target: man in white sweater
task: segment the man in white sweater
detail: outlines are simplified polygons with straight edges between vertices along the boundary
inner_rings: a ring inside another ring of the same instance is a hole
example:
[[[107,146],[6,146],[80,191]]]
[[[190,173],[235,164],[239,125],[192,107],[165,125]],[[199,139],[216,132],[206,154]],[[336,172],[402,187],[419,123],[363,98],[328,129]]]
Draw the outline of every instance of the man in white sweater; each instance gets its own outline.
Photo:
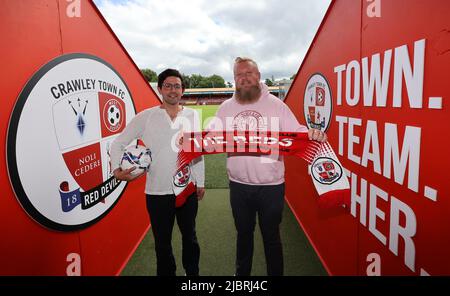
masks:
[[[185,88],[181,74],[177,70],[167,69],[158,75],[158,89],[163,99],[162,105],[147,109],[136,115],[111,145],[111,165],[115,178],[126,181],[131,181],[138,178],[130,173],[134,168],[122,170],[119,165],[125,147],[135,140],[140,139],[144,142],[145,146],[151,150],[152,162],[146,177],[146,186],[145,190],[147,205],[155,241],[155,248],[157,260],[157,275],[176,275],[176,266],[171,244],[172,234],[175,216],[182,236],[182,260],[186,275],[199,275],[199,262],[200,250],[196,235],[195,224],[199,200],[204,197],[204,165],[203,158],[198,158],[192,162],[191,169],[193,180],[197,187],[197,192],[188,197],[184,206],[176,208],[173,188],[174,176],[176,169],[178,150],[175,142],[180,131],[199,131],[201,127],[201,122],[195,110],[183,107],[179,103]]]

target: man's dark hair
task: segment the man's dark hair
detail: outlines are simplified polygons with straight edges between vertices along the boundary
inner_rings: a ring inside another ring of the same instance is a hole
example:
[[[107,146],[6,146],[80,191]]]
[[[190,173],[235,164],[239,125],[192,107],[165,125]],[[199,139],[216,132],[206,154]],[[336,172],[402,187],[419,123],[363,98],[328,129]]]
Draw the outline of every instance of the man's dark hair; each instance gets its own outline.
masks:
[[[180,78],[182,84],[182,88],[184,91],[185,87],[184,81],[182,76],[178,70],[172,69],[171,70],[170,68],[165,70],[158,75],[158,87],[162,89],[162,85],[166,78],[172,76]]]

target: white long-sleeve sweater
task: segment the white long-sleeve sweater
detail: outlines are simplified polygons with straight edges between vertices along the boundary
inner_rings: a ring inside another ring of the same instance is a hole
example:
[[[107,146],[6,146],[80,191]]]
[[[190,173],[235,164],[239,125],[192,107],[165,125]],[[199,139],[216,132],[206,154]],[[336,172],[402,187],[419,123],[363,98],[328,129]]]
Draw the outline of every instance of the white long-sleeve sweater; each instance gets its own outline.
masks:
[[[134,140],[141,139],[152,154],[152,163],[146,177],[146,182],[145,193],[155,195],[174,194],[172,184],[177,162],[178,150],[175,144],[180,131],[184,132],[201,130],[201,123],[197,111],[184,107],[178,114],[173,123],[166,111],[159,106],[156,106],[145,110],[136,115],[130,122],[123,131],[113,142],[110,150],[112,171],[119,168],[121,158],[126,147]],[[193,161],[191,165],[192,169],[193,179],[198,187],[204,187],[204,165],[203,156]]]

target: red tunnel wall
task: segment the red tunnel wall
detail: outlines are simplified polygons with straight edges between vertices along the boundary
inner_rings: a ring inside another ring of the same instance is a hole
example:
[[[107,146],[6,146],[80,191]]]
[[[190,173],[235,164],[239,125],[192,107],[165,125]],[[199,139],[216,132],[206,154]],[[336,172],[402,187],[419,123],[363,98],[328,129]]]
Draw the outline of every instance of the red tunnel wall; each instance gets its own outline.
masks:
[[[69,17],[65,10],[71,3],[64,0],[24,1],[3,1],[0,13],[0,35],[4,44],[0,48],[0,88],[2,92],[2,106],[0,125],[2,137],[6,139],[10,116],[19,93],[30,78],[40,67],[56,57],[70,53],[85,53],[97,56],[112,65],[124,80],[128,87],[133,98],[136,113],[160,102],[93,3],[89,1],[80,1],[81,17]],[[110,275],[119,273],[148,228],[149,222],[145,206],[144,191],[144,178],[129,185],[117,204],[103,219],[86,229],[72,232],[59,232],[44,228],[27,215],[18,202],[12,189],[8,177],[5,153],[6,142],[0,146],[0,154],[3,155],[0,180],[2,191],[0,202],[0,231],[2,238],[0,245],[1,263],[0,274],[9,275],[65,275],[67,266],[72,262],[66,258],[71,253],[79,253],[81,260],[81,275]]]
[[[328,81],[331,90],[332,108],[328,132],[329,140],[344,167],[350,171],[355,181],[349,178],[353,190],[352,197],[353,210],[337,209],[318,209],[317,196],[307,173],[307,165],[300,160],[292,158],[286,161],[287,198],[299,221],[330,274],[337,275],[349,274],[354,275],[378,274],[385,275],[450,275],[448,250],[450,246],[450,222],[447,214],[450,209],[447,169],[450,164],[450,158],[442,152],[449,142],[446,131],[450,125],[450,115],[445,100],[450,94],[447,84],[450,67],[449,19],[450,9],[449,1],[354,1],[338,0],[332,2],[324,19],[297,74],[286,101],[301,123],[306,124],[304,112],[304,97],[308,79],[315,73],[321,73]],[[390,50],[391,57],[386,106],[365,104],[363,86],[363,58],[367,57],[370,72],[373,55],[380,54],[382,72],[385,52]],[[392,160],[390,177],[384,170],[387,163],[385,153],[387,142],[399,148],[399,154],[407,156],[402,147],[407,146],[410,150],[419,151],[418,157],[410,154],[405,166],[396,164],[397,170],[404,173],[404,178],[394,175],[394,160]],[[418,81],[402,76],[401,82],[394,83],[395,69],[401,71],[401,57],[405,62],[405,56],[409,57],[409,65]],[[423,95],[415,100],[423,102],[421,107],[414,108],[409,104],[413,85],[423,85]],[[338,69],[343,64],[346,70],[342,72],[342,102],[338,104]],[[394,107],[394,84],[398,88],[402,87],[401,107]],[[350,104],[347,100],[346,72],[352,66],[360,69],[359,77],[354,67],[350,73]],[[364,196],[362,188],[367,190],[365,197],[366,210],[362,211],[361,203],[356,201],[358,196]],[[380,159],[380,169],[370,158],[365,166],[362,162],[363,154],[374,159]],[[359,79],[359,102],[351,101]],[[370,12],[375,12],[374,2],[380,3],[379,18]],[[424,64],[423,79],[419,79],[420,60]],[[429,97],[437,97],[442,107],[433,108],[435,100]],[[403,228],[408,228],[407,234],[399,235]],[[425,55],[419,54],[422,46]],[[430,189],[435,195],[427,193]],[[353,131],[348,128],[352,123]],[[413,61],[417,55],[417,64]],[[393,132],[396,128],[397,137]]]

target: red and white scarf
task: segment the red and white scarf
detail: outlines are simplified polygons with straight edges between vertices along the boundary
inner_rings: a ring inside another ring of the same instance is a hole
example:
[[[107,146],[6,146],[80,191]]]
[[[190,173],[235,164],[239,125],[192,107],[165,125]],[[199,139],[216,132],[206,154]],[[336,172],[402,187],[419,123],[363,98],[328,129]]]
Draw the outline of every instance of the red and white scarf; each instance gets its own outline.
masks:
[[[284,132],[214,131],[202,132],[189,132],[183,134],[183,144],[178,156],[177,170],[174,176],[174,190],[176,197],[176,207],[182,206],[188,196],[196,191],[191,177],[189,163],[194,159],[205,154],[229,153],[271,155],[296,155],[309,163],[309,172],[319,196],[318,202],[320,207],[326,208],[344,205],[350,207],[350,186],[344,170],[331,146],[328,142],[320,143],[316,141],[308,140],[308,132]]]

